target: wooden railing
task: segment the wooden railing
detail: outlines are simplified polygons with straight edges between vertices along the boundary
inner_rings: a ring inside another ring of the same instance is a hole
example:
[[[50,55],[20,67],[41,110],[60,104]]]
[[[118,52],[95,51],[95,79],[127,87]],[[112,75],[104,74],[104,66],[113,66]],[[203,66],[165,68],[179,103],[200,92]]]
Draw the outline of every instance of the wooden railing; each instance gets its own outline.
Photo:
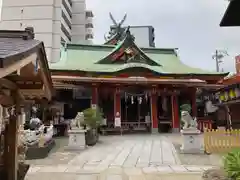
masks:
[[[205,129],[204,136],[204,144],[205,152],[208,153],[221,153],[230,151],[232,149],[236,148],[240,148],[240,131],[239,129],[235,130],[229,130],[221,129],[213,130],[215,129],[209,130],[210,129]]]
[[[212,127],[212,120],[199,119],[197,120],[198,124],[198,129],[203,132],[205,128],[206,129],[210,129],[211,131]]]

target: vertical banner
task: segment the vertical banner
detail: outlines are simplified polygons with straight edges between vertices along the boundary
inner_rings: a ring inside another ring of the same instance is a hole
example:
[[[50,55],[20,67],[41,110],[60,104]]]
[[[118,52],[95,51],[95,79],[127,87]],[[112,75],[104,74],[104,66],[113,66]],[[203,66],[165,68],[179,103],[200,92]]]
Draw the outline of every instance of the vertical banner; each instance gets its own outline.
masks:
[[[121,127],[121,102],[120,89],[118,88],[117,87],[114,93],[114,115],[115,113],[114,117],[115,115],[114,123],[115,127]]]
[[[239,55],[235,57],[235,63],[236,73],[240,73],[240,55]]]

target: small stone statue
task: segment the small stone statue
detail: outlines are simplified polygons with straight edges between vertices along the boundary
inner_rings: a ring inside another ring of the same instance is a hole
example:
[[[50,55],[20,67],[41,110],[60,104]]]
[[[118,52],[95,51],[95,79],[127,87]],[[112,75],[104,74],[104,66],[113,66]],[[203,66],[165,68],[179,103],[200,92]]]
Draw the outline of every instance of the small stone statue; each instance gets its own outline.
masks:
[[[181,119],[184,123],[183,129],[191,128],[193,129],[197,129],[198,125],[196,117],[194,118],[192,118],[192,117],[188,111],[182,111],[181,114]]]
[[[74,129],[79,128],[80,130],[81,126],[81,125],[84,121],[84,116],[83,112],[78,112],[76,117],[71,121],[71,128]]]

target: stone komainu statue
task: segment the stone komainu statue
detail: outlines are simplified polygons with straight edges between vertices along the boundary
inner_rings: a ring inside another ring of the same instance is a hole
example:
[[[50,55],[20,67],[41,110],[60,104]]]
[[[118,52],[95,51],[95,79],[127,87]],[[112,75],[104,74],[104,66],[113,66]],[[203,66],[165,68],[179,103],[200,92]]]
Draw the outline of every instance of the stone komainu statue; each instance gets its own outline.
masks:
[[[182,120],[184,124],[183,129],[192,128],[197,128],[198,126],[197,120],[195,116],[195,118],[192,118],[192,117],[188,111],[181,111],[181,120]]]
[[[71,128],[77,128],[75,127],[80,128],[82,123],[83,123],[84,119],[84,115],[83,112],[78,112],[75,118],[75,120],[74,118],[71,122]]]

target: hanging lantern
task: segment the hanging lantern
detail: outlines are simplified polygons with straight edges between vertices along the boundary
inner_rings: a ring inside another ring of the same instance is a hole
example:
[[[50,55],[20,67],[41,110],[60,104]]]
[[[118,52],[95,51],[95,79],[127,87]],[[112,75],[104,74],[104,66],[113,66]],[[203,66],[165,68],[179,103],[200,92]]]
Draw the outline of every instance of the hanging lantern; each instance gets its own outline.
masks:
[[[223,93],[221,94],[220,95],[220,99],[221,101],[225,101],[225,97]]]
[[[234,92],[235,91],[236,98],[240,97],[240,92],[239,88],[235,88]]]
[[[229,96],[228,92],[226,92],[224,93],[225,101],[228,101],[229,100]]]
[[[229,95],[230,99],[234,99],[236,97],[235,92],[235,91],[231,89],[229,93]]]

